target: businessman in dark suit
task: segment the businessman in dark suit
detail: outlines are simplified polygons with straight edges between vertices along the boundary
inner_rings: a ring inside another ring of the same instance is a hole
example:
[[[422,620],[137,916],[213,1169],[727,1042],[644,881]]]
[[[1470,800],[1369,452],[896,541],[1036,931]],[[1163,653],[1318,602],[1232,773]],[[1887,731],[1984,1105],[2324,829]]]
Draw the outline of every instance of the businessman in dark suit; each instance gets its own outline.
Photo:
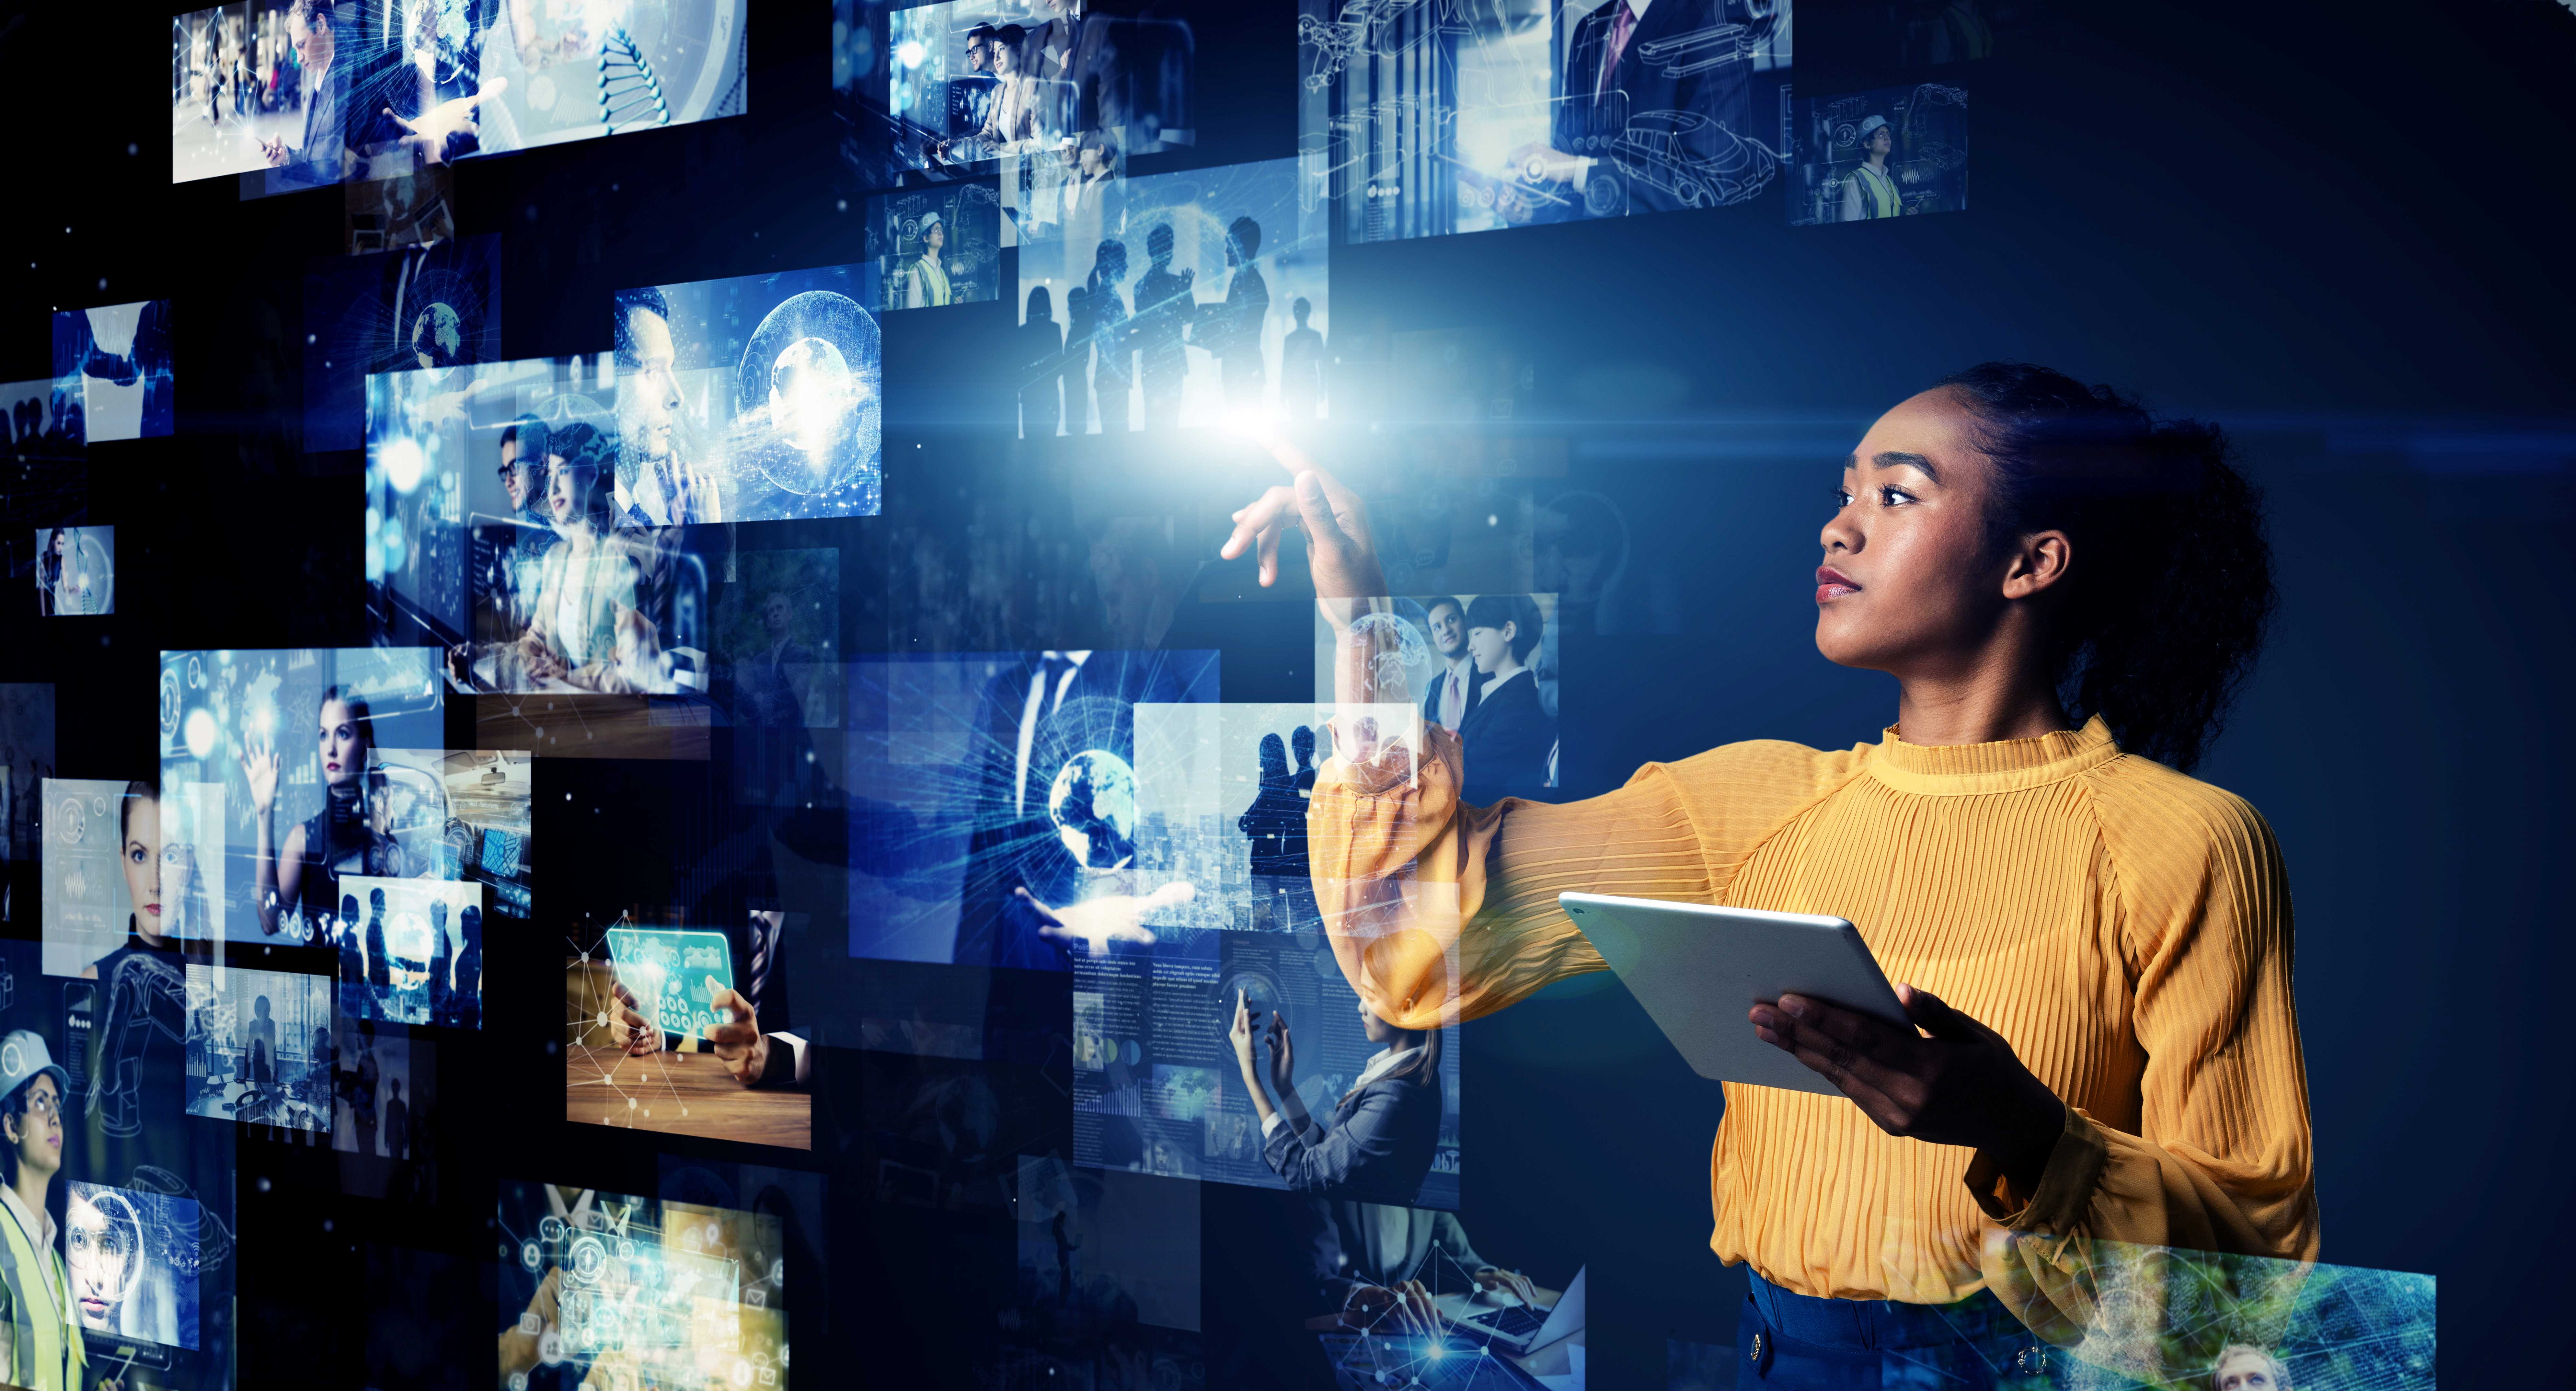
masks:
[[[1517,172],[1533,180],[1568,185],[1581,196],[1596,176],[1623,176],[1628,188],[1626,211],[1660,211],[1698,204],[1690,192],[1692,166],[1721,159],[1751,124],[1750,59],[1741,46],[1750,32],[1751,0],[1604,0],[1575,23],[1547,145],[1527,144],[1512,154]]]
[[[1485,679],[1476,669],[1467,647],[1465,606],[1454,596],[1441,596],[1427,601],[1425,612],[1433,647],[1442,664],[1431,675],[1430,688],[1422,700],[1424,724],[1437,724],[1458,731],[1477,706]]]
[[[1191,897],[1188,886],[1170,885],[1143,896],[1083,897],[1090,873],[1120,867],[1127,857],[1095,833],[1089,858],[1081,862],[1051,816],[1048,804],[1056,776],[1075,755],[1096,749],[1133,765],[1133,704],[1213,699],[1213,654],[1069,650],[1034,653],[988,681],[979,696],[968,770],[976,802],[954,959],[959,964],[1051,970],[1069,969],[1072,944],[1152,940],[1138,921],[1146,911]]]
[[[289,148],[282,140],[263,142],[263,157],[276,172],[271,178],[271,188],[337,184],[343,179],[343,156],[346,145],[343,104],[347,76],[336,68],[339,21],[330,5],[319,0],[295,0],[288,12],[288,33],[302,67],[306,123],[302,143]]]

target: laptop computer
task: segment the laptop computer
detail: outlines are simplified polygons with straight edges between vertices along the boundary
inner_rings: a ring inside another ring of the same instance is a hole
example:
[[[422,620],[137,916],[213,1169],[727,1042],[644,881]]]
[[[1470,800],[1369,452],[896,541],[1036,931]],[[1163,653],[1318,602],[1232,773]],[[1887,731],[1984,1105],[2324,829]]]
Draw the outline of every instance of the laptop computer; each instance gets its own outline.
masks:
[[[1513,1355],[1521,1355],[1549,1345],[1584,1328],[1586,1270],[1580,1270],[1552,1307],[1538,1311],[1520,1303],[1480,1309],[1453,1319],[1456,1329]]]

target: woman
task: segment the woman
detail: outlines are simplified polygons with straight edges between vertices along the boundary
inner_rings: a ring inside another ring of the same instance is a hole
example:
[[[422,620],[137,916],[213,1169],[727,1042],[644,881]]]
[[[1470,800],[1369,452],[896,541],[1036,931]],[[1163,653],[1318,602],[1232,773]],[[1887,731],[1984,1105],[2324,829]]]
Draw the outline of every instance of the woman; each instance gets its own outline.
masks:
[[[291,924],[299,940],[312,940],[341,897],[337,884],[341,874],[366,874],[386,857],[368,802],[368,764],[375,746],[368,701],[351,688],[335,685],[324,691],[316,709],[316,751],[322,777],[324,806],[278,841],[274,827],[281,761],[273,744],[244,751],[241,769],[251,798],[256,830],[254,899],[262,933],[275,936]]]
[[[951,301],[951,286],[942,258],[945,240],[944,226],[936,211],[923,217],[920,233],[925,248],[908,270],[905,308],[915,308],[947,306]]]
[[[1436,1153],[1443,1105],[1440,1021],[1436,1007],[1418,1028],[1400,1028],[1364,999],[1358,1006],[1364,1036],[1382,1046],[1339,1100],[1330,1124],[1319,1124],[1305,1108],[1295,1088],[1293,1042],[1283,1014],[1274,1010],[1267,1030],[1271,1047],[1268,1082],[1279,1098],[1274,1107],[1254,1063],[1255,1015],[1241,991],[1229,1035],[1247,1095],[1260,1119],[1264,1161],[1293,1191],[1407,1206],[1415,1200]],[[1440,959],[1436,944],[1428,944],[1433,962]]]
[[[1538,691],[1535,673],[1525,664],[1540,645],[1544,622],[1535,601],[1527,595],[1483,595],[1470,602],[1465,622],[1468,652],[1480,676],[1476,701],[1458,729],[1469,779],[1462,794],[1473,804],[1490,804],[1508,796],[1536,796],[1549,786],[1549,755],[1557,732]]]
[[[1022,73],[1025,30],[1019,25],[1006,25],[999,30],[989,47],[996,79],[995,90],[988,105],[985,123],[974,138],[984,145],[983,157],[988,158],[1031,147],[1040,135],[1036,79]]]
[[[40,602],[44,616],[80,615],[91,612],[90,583],[82,563],[77,533],[74,529],[59,527],[52,529],[40,560]]]
[[[1730,1084],[1712,1158],[1715,1252],[1752,1272],[1738,1343],[1771,1385],[1876,1384],[1885,1349],[1981,1381],[1995,1349],[2047,1314],[2031,1292],[2071,1283],[2045,1265],[2053,1239],[2069,1236],[2313,1260],[2318,1240],[2304,1076],[2290,980],[2291,930],[2285,875],[2269,828],[2243,800],[2187,777],[2257,653],[2275,596],[2257,499],[2212,425],[2155,420],[2132,399],[2035,366],[1988,363],[1950,378],[1879,417],[1846,465],[1816,576],[1817,646],[1829,660],[1897,677],[1898,718],[1878,742],[1839,752],[1754,741],[1643,769],[1616,793],[1567,806],[1461,804],[1458,743],[1434,728],[1417,781],[1404,782],[1402,755],[1347,745],[1317,787],[1310,824],[1326,921],[1424,926],[1423,934],[1332,940],[1346,975],[1395,1024],[1422,1025],[1448,1003],[1421,988],[1457,952],[1459,1018],[1491,1013],[1561,976],[1602,966],[1553,901],[1565,888],[1838,915],[1856,922],[1895,981],[1917,1032],[1794,995],[1751,1009],[1749,1026],[1835,1083],[1848,1099]],[[1335,599],[1382,593],[1363,507],[1341,484],[1287,456],[1298,477],[1239,513],[1227,557],[1258,545],[1269,583],[1282,525],[1303,525],[1320,592]],[[1364,624],[1338,653],[1343,698],[1375,700]],[[1327,603],[1338,624],[1368,603]]]
[[[592,424],[574,423],[550,434],[546,478],[547,515],[561,540],[547,551],[540,571],[531,625],[517,645],[517,656],[532,680],[557,680],[592,691],[628,689],[620,670],[620,640],[629,642],[636,619],[636,568],[631,552],[612,537],[613,501],[603,460],[608,441]]]
[[[172,978],[178,974],[175,928],[165,928],[162,883],[165,862],[157,782],[131,780],[120,800],[120,860],[132,909],[127,943],[83,969],[81,979],[115,979],[118,964],[135,952],[155,953],[155,961],[167,963]]]
[[[1844,183],[1840,219],[1845,222],[1899,216],[1903,207],[1893,178],[1886,165],[1893,146],[1893,130],[1884,116],[1870,115],[1863,120],[1857,141],[1866,158]]]

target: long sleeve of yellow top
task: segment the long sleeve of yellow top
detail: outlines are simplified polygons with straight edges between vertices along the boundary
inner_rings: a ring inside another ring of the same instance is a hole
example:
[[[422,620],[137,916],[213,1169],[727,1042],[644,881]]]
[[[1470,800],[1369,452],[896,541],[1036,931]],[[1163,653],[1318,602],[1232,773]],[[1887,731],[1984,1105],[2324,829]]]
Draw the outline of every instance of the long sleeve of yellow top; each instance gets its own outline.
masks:
[[[1998,1229],[2313,1260],[2318,1242],[2306,1088],[2292,992],[2292,922],[2284,870],[2271,830],[2243,799],[2118,749],[2098,719],[2082,730],[1993,744],[1926,748],[1896,737],[1840,752],[1753,741],[1642,769],[1618,792],[1572,804],[1460,805],[1460,746],[1447,729],[1429,728],[1418,763],[1401,751],[1326,767],[1308,811],[1314,882],[1345,975],[1392,1022],[1417,1027],[1499,1010],[1555,979],[1604,965],[1555,903],[1565,889],[1838,916],[1856,923],[1891,980],[1919,985],[1999,1031],[2068,1108],[2065,1131],[2034,1190],[2017,1193],[1969,1150],[1885,1135],[1848,1099],[1729,1084],[1712,1154],[1713,1250],[1790,1290],[1820,1296],[1946,1303],[1986,1285],[1980,1250]]]

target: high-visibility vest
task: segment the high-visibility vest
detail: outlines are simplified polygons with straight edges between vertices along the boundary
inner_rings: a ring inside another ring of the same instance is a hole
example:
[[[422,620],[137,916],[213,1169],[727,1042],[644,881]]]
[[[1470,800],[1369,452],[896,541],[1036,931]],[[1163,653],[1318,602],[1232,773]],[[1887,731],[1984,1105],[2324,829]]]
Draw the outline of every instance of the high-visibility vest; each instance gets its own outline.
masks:
[[[67,1272],[59,1254],[51,1245],[40,1248],[12,1205],[0,1205],[0,1263],[0,1303],[5,1303],[13,1337],[8,1379],[33,1391],[76,1391],[81,1379],[74,1369],[86,1367],[85,1343],[71,1313]],[[30,1279],[45,1283],[31,1286]]]

